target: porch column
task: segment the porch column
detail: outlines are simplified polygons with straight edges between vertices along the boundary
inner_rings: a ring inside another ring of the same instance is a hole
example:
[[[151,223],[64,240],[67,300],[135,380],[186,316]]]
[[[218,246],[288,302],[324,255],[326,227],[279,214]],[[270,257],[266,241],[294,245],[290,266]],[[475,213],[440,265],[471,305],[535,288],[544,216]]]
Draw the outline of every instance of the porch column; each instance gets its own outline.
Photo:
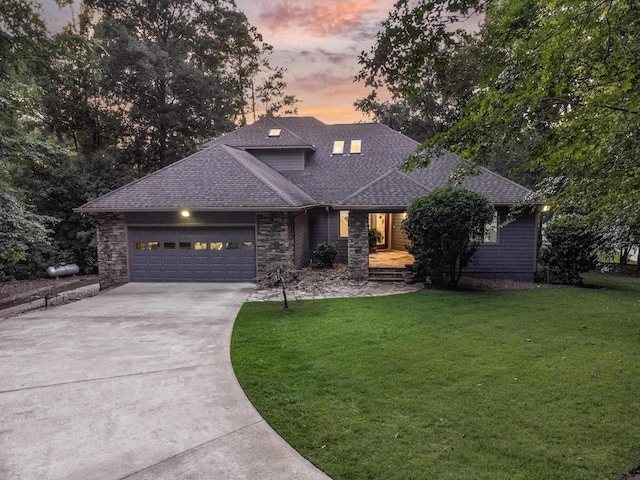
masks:
[[[292,213],[286,212],[262,212],[257,214],[257,233],[256,237],[257,269],[257,276],[261,277],[274,272],[280,267],[290,270],[294,269],[295,242],[294,231],[294,217]]]
[[[124,214],[115,214],[105,213],[98,215],[97,221],[98,264],[100,288],[102,290],[122,285],[128,282],[127,257],[126,222]]]
[[[369,262],[368,229],[369,231],[368,212],[350,211],[348,222],[348,269],[350,277],[357,280],[363,280],[368,278]]]

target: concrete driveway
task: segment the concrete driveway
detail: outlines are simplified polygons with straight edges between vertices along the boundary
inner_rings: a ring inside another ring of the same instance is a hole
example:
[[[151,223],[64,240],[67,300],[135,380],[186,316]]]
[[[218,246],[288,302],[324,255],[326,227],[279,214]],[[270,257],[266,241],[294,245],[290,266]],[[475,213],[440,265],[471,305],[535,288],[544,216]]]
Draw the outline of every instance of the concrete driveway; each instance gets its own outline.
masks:
[[[328,478],[286,444],[260,417],[243,393],[232,371],[229,352],[231,333],[236,314],[254,286],[246,284],[136,284],[132,283],[89,299],[0,321],[0,479],[324,479]]]

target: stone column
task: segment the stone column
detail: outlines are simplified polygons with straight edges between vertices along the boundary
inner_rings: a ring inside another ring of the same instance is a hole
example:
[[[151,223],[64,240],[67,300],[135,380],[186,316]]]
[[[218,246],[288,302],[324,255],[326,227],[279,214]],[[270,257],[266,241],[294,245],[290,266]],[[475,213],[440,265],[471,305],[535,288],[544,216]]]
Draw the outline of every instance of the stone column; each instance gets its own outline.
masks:
[[[295,248],[294,225],[294,214],[287,212],[262,212],[257,214],[256,252],[257,256],[257,275],[259,278],[274,272],[280,267],[290,270],[295,269]]]
[[[364,280],[368,278],[369,262],[368,229],[369,231],[368,212],[350,211],[348,222],[348,269],[350,277],[357,280]]]
[[[128,282],[127,257],[126,222],[124,214],[114,214],[106,213],[97,215],[98,264],[100,285],[101,290],[118,286]]]

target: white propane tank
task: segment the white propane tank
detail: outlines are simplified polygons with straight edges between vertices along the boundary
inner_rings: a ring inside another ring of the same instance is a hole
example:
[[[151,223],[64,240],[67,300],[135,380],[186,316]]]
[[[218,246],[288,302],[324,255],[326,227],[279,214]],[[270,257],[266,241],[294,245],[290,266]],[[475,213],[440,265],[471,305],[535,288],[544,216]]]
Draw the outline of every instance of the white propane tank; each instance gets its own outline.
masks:
[[[52,278],[55,277],[67,276],[74,275],[78,274],[80,270],[77,264],[70,264],[66,265],[61,265],[56,267],[52,266],[49,266],[46,271],[47,276]]]

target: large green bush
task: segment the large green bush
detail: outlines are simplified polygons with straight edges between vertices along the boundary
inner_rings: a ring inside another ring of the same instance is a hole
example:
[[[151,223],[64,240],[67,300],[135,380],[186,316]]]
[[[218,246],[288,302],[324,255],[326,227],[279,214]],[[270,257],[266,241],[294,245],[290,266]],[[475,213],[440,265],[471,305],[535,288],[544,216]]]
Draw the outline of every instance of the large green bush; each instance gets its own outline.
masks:
[[[464,189],[450,187],[435,190],[428,195],[414,200],[407,210],[407,217],[401,225],[411,242],[409,252],[424,265],[433,284],[440,286],[445,285],[445,279],[450,287],[456,287],[462,271],[474,255],[481,240],[486,234],[488,226],[493,219],[494,209],[483,196]]]
[[[542,262],[546,266],[551,277],[564,284],[573,285],[579,285],[583,282],[580,273],[594,268],[596,257],[594,248],[595,236],[585,217],[577,214],[561,214],[553,217],[548,223],[544,232],[546,241],[541,257]]]

